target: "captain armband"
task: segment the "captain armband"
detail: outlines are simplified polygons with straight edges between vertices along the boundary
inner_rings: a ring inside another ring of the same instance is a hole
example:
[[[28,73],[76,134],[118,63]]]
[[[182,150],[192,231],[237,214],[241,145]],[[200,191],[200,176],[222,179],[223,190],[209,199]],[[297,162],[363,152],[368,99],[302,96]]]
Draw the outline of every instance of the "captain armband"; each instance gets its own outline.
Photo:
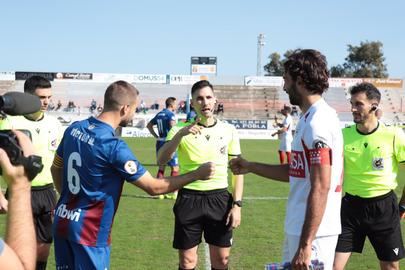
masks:
[[[54,161],[53,159],[53,163],[52,165],[57,168],[62,168],[63,166],[63,160],[62,158],[55,154]]]
[[[332,149],[331,149],[328,147],[324,148],[309,149],[309,161],[310,165],[332,165]]]

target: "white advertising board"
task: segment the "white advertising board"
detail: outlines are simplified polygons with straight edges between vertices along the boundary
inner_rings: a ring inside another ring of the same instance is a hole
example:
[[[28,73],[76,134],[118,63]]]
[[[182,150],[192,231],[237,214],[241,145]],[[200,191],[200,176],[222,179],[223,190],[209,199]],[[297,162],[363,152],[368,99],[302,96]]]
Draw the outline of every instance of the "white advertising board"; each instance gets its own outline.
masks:
[[[134,74],[134,83],[138,83],[153,84],[153,83],[160,84],[166,84],[166,74]]]
[[[202,77],[197,75],[170,75],[170,78],[169,83],[172,85],[192,85],[196,82],[202,79]]]
[[[132,74],[122,74],[104,73],[93,73],[93,78],[92,80],[96,82],[112,82],[120,80],[123,80],[128,82],[131,83],[134,81],[134,75]]]
[[[0,82],[1,80],[14,81],[15,79],[15,72],[0,72]]]
[[[282,86],[284,81],[282,77],[280,76],[246,76],[244,80],[245,82],[245,86],[267,86],[280,87]]]

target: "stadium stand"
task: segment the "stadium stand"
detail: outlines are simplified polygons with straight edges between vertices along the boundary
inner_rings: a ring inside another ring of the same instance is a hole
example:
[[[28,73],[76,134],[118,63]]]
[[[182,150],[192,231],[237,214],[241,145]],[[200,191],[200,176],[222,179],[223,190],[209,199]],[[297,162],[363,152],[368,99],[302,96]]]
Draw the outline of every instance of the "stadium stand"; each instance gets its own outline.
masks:
[[[230,85],[217,85],[215,88],[215,93],[218,100],[224,104],[224,110],[223,117],[231,119],[268,119],[270,116],[275,114],[284,104],[288,104],[288,96],[281,89],[274,87],[254,87]]]
[[[0,93],[1,95],[8,91],[12,88],[14,83],[16,82],[14,81],[6,81],[6,80],[4,81],[0,80]]]
[[[229,84],[219,81],[215,86],[215,92],[219,102],[222,102],[224,106],[224,112],[221,117],[227,119],[252,119],[250,120],[272,119],[285,104],[289,104],[289,100],[288,96],[281,87],[245,86],[241,84]],[[99,106],[103,98],[103,94],[109,82],[79,81],[66,80],[64,81],[53,81],[53,101],[55,105],[60,99],[63,104],[62,110],[57,112],[52,112],[58,117],[60,117],[68,122],[72,119],[87,117],[90,113],[89,107],[92,99],[96,100]],[[141,99],[144,101],[151,114],[156,112],[150,109],[151,105],[157,103],[160,109],[164,107],[164,100],[169,96],[175,96],[179,102],[184,102],[188,97],[191,85],[149,84],[138,84],[135,86],[139,89]],[[380,89],[382,94],[382,98],[380,107],[383,111],[383,121],[390,124],[401,123],[405,123],[405,93],[404,89]],[[338,111],[341,121],[352,121],[352,116],[350,110],[349,94],[347,93],[348,89],[335,87],[329,89],[324,95],[325,100]],[[20,81],[0,80],[0,95],[8,91],[22,91],[23,87],[24,81]],[[77,108],[70,112],[66,110],[67,105],[69,101],[73,101]]]

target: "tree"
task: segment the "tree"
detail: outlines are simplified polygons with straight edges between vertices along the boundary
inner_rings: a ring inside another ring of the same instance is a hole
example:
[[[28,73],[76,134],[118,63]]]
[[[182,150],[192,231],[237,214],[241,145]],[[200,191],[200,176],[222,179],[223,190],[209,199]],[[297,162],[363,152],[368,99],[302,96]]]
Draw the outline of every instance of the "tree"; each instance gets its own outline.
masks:
[[[268,73],[265,74],[265,76],[282,76],[283,72],[283,68],[282,63],[280,60],[281,56],[276,52],[274,53],[273,53],[269,56],[270,62],[264,66],[264,70]]]
[[[295,50],[288,50],[284,53],[283,57],[284,57],[281,61],[281,55],[276,52],[273,53],[269,55],[270,62],[264,66],[264,70],[267,72],[264,76],[282,76],[284,72],[284,63],[287,59]]]
[[[331,67],[330,72],[330,76],[333,77],[347,77],[346,71],[344,67],[342,65],[339,65]]]
[[[388,77],[387,68],[385,64],[384,65],[385,58],[382,51],[383,44],[378,41],[373,41],[371,42],[367,41],[365,42],[361,42],[359,46],[347,45],[349,54],[345,59],[346,62],[342,65],[334,66],[331,69],[331,73],[332,77],[338,76],[341,77],[369,78],[384,78]]]

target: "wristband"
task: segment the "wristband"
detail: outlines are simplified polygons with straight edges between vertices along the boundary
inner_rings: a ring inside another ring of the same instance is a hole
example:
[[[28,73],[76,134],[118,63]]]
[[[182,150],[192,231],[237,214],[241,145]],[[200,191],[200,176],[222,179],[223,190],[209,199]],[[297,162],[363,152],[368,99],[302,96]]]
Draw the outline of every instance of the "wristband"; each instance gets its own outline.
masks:
[[[237,205],[238,207],[242,207],[242,200],[237,200],[233,202],[233,205]]]
[[[401,213],[405,212],[405,205],[399,204],[399,209],[400,213]]]

